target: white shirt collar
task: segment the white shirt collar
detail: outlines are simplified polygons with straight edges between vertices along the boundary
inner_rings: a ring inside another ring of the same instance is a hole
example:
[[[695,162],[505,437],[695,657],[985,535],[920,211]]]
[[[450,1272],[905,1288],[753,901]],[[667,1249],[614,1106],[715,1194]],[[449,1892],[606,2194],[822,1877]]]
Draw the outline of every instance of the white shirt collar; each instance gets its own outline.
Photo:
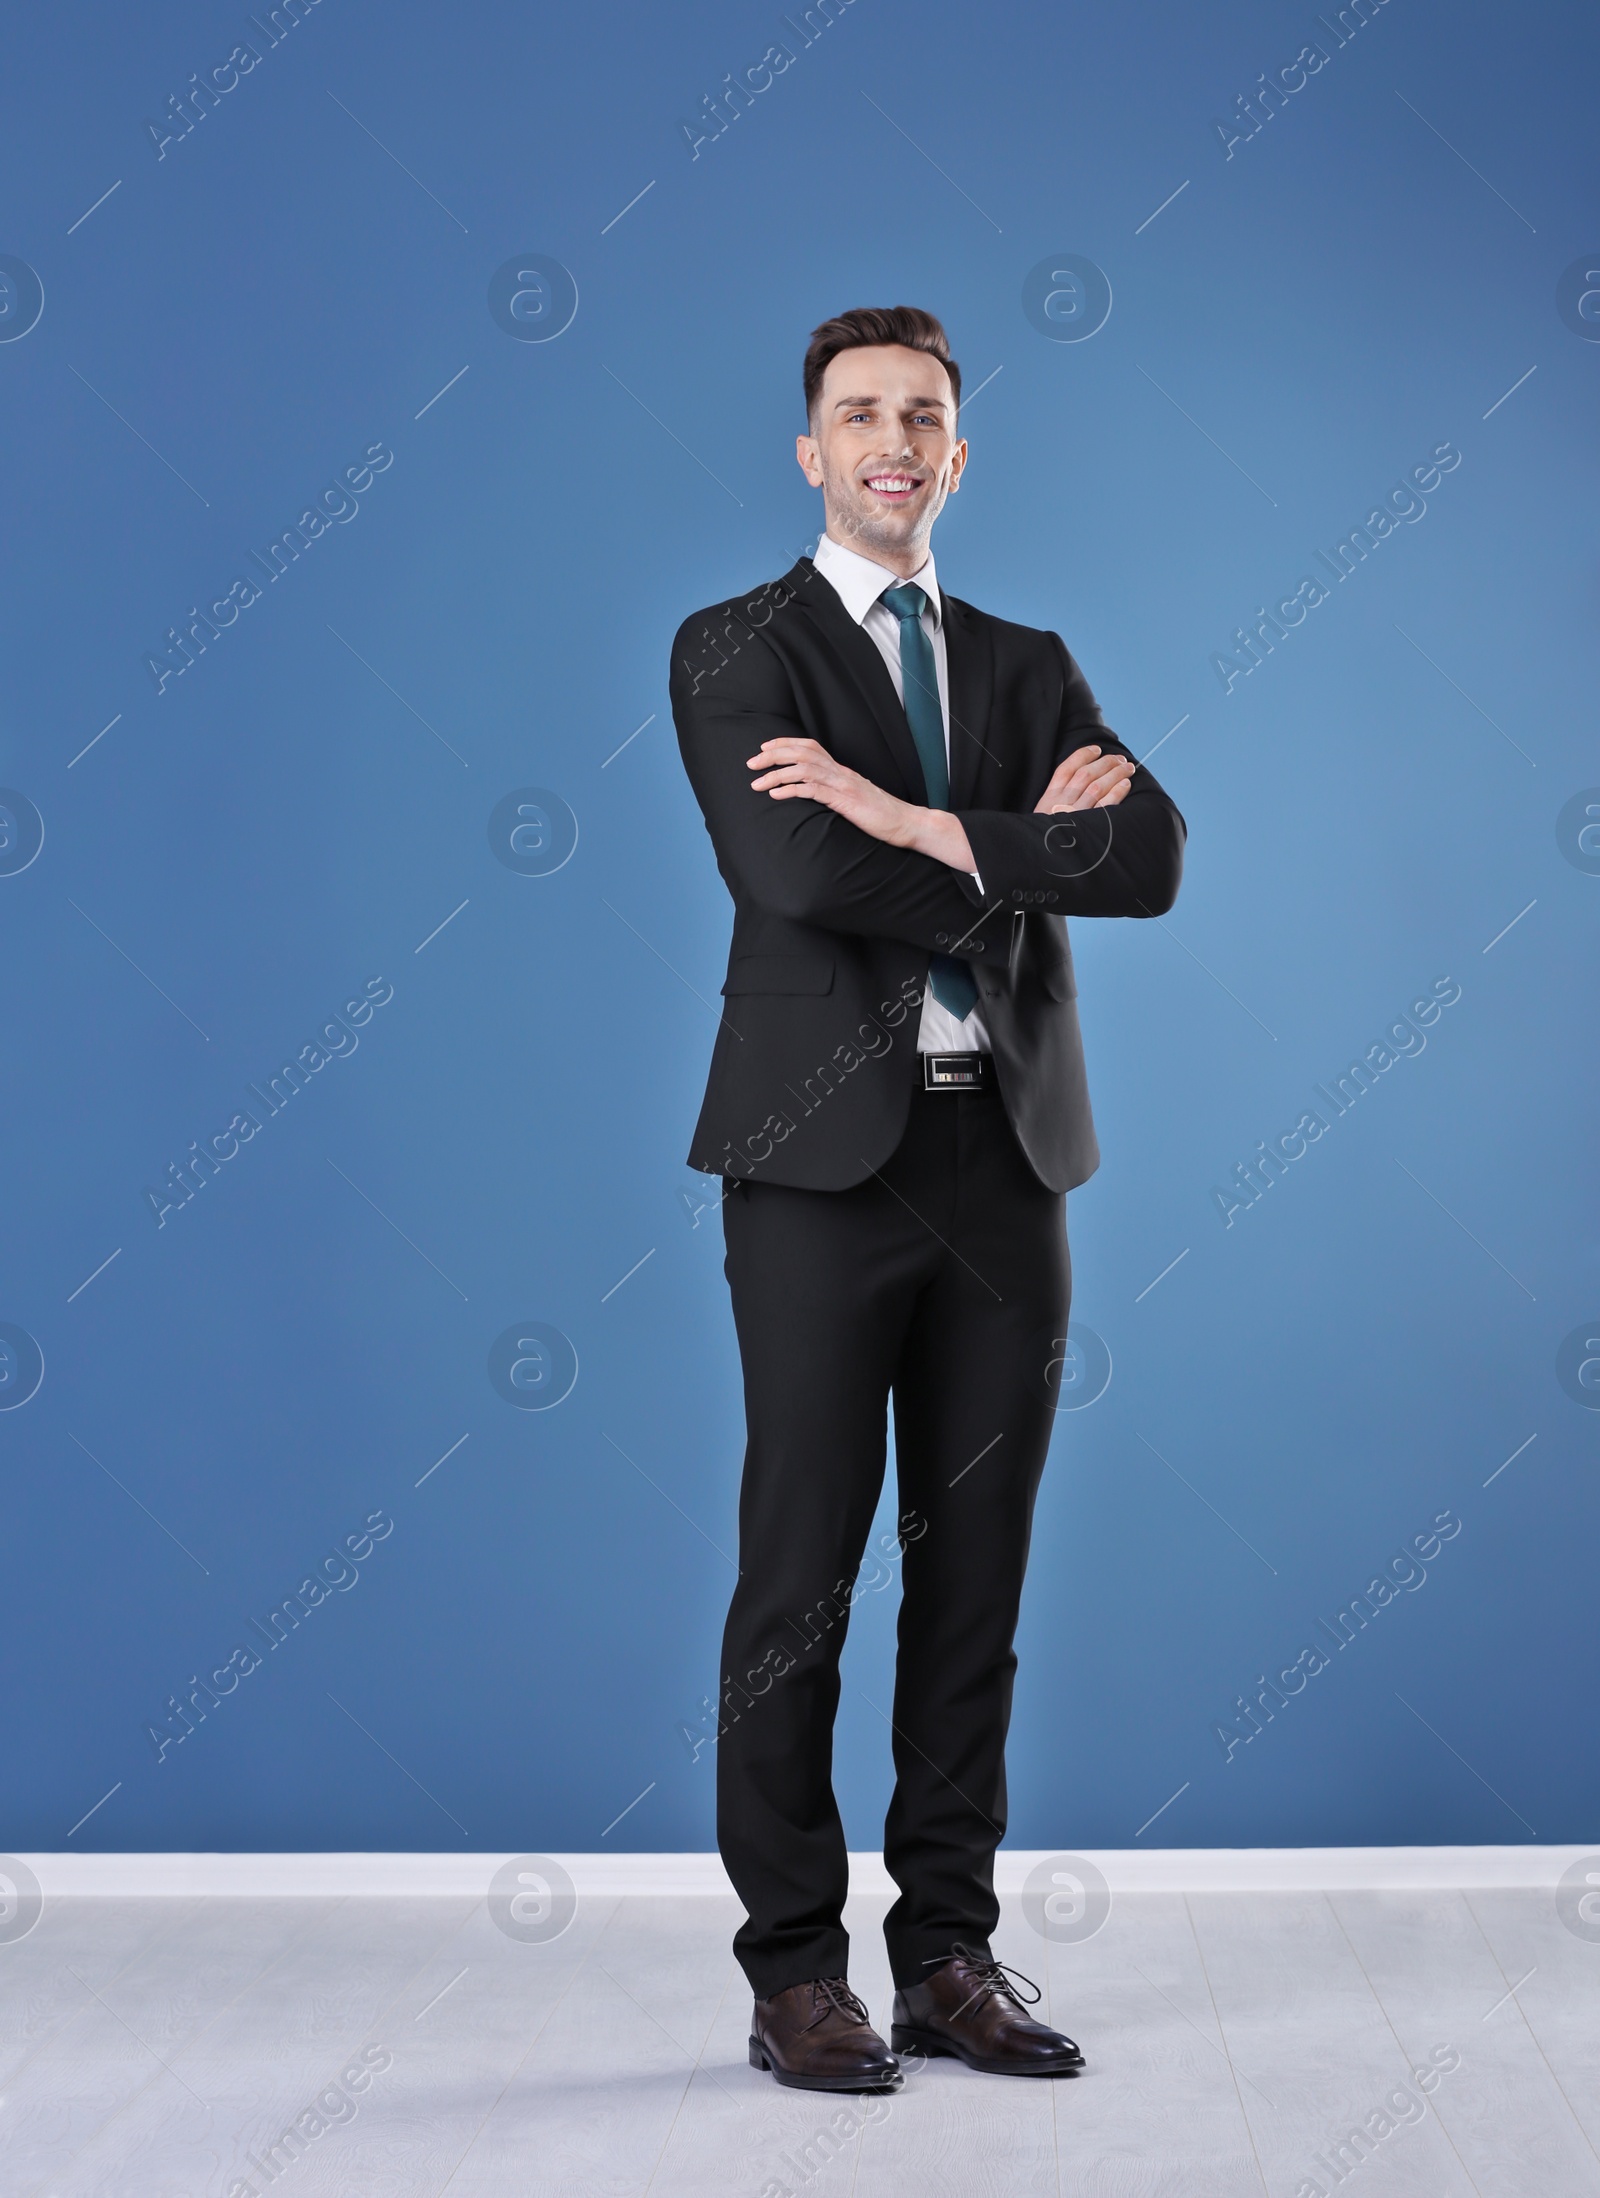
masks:
[[[842,545],[825,533],[820,540],[812,560],[819,573],[833,586],[853,620],[859,625],[887,587],[902,584],[901,575]],[[934,560],[930,550],[921,568],[910,579],[925,592],[936,630],[942,622],[942,601],[937,581]]]

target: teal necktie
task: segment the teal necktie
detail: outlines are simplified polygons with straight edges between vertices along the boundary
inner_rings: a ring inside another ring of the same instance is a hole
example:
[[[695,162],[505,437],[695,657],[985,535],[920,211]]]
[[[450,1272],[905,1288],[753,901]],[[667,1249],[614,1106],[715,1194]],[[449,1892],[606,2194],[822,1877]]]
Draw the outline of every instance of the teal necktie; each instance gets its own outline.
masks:
[[[949,780],[943,720],[932,645],[920,621],[929,600],[923,590],[912,582],[883,590],[880,599],[899,621],[902,685],[905,711],[922,770],[929,807],[949,810]],[[935,953],[930,959],[930,987],[936,1001],[959,1020],[964,1020],[977,1005],[977,987],[968,965],[957,958]]]

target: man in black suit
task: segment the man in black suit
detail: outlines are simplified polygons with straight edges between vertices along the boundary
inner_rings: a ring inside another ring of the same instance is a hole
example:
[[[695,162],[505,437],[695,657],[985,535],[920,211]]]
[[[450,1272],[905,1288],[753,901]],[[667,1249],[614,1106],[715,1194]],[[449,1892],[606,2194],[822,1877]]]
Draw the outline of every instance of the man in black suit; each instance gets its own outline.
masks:
[[[1033,2021],[992,1953],[993,1858],[1006,1824],[1004,1749],[1015,1667],[1013,1642],[1036,1492],[1050,1438],[1071,1291],[1063,1196],[1097,1167],[1065,917],[1161,915],[1177,892],[1186,827],[1166,793],[1108,730],[1082,673],[1058,636],[990,617],[939,589],[928,535],[967,458],[956,428],[961,378],[937,319],[901,306],[850,312],[817,328],[803,364],[808,426],[796,456],[824,497],[826,534],[781,580],[688,619],[674,641],[671,693],[682,756],[736,911],[722,1017],[689,1164],[725,1177],[726,1264],[744,1373],[748,1439],[740,1501],[740,1570],[725,1634],[718,1778],[718,1844],[748,1915],[734,1946],[755,1993],[751,2062],[802,2088],[858,2090],[898,2082],[897,2052],[946,2053],[1000,2074],[1061,2074],[1083,2065],[1073,2041]],[[883,1479],[889,1399],[895,1415],[902,1590],[892,1731],[896,1780],[883,1851],[900,1893],[884,1924],[896,1992],[889,2050],[847,1984],[847,1848],[831,1785],[832,1732],[847,1611]]]

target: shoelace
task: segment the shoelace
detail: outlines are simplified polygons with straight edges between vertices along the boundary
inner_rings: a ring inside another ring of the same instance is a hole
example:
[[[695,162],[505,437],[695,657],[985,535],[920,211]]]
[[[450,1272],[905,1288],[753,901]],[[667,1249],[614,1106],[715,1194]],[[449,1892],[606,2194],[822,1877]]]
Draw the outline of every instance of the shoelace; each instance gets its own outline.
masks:
[[[964,1964],[974,1981],[975,1989],[958,2012],[963,2013],[977,2001],[989,1995],[1011,1999],[1018,2006],[1036,2004],[1042,1997],[1042,1991],[1033,1981],[992,1958],[983,1956],[964,1944],[956,1941],[951,1950]]]
[[[804,2027],[808,2030],[826,2020],[831,2011],[839,2013],[855,2024],[867,2025],[870,2018],[866,2007],[849,1986],[845,1977],[816,1979],[813,1984],[813,2001],[816,2011],[811,2022]]]

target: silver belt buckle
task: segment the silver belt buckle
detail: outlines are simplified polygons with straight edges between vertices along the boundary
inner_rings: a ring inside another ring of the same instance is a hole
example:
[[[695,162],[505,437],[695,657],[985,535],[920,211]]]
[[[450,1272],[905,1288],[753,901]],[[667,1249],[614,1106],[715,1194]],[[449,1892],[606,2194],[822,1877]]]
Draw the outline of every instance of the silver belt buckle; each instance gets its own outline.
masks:
[[[949,1053],[926,1052],[921,1056],[923,1064],[923,1089],[932,1092],[970,1092],[986,1088],[989,1074],[986,1055],[975,1052]]]

